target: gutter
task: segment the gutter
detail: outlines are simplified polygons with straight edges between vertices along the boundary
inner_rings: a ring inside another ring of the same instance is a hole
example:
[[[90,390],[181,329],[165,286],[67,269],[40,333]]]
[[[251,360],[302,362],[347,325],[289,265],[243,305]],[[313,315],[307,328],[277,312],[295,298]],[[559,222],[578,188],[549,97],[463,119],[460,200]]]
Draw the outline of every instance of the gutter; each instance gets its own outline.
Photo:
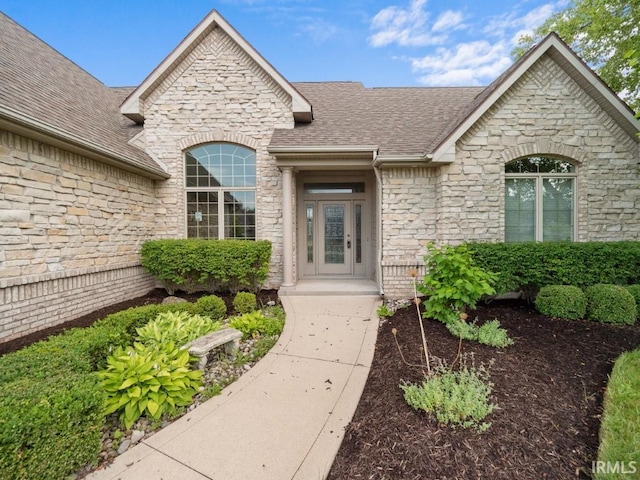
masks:
[[[160,168],[154,169],[134,159],[126,157],[111,150],[92,143],[77,135],[31,117],[11,108],[0,106],[0,126],[8,130],[33,137],[32,132],[36,132],[37,140],[44,141],[60,148],[130,171],[137,173],[155,180],[167,179],[171,176]],[[15,128],[17,123],[21,128]]]
[[[383,188],[381,174],[376,162],[377,152],[373,152],[373,158],[372,165],[376,178],[376,213],[378,222],[377,235],[376,264],[377,262],[377,281],[380,297],[384,298],[384,281],[382,269],[382,241],[383,237],[382,232],[382,198]]]

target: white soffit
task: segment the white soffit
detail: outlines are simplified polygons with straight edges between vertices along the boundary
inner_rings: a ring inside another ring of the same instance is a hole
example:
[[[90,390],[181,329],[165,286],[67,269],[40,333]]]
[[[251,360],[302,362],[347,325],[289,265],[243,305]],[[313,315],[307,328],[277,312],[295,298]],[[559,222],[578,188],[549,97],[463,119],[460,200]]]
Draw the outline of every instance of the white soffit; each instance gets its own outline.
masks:
[[[215,25],[220,28],[230,37],[270,76],[275,80],[277,84],[292,97],[292,107],[295,119],[304,122],[310,122],[312,118],[312,106],[292,85],[215,10],[212,10],[185,38],[153,71],[127,98],[121,106],[121,113],[135,121],[140,123],[144,122],[144,113],[141,108],[141,101],[155,86],[157,82],[166,76],[188,53],[204,32]]]

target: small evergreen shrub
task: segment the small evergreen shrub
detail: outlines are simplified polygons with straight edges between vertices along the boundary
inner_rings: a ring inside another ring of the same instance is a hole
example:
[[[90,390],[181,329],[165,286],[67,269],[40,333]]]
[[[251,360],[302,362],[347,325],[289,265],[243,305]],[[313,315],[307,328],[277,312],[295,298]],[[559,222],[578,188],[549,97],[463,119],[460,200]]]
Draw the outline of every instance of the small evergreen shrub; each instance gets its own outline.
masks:
[[[94,375],[87,373],[71,373],[68,369],[52,375],[46,367],[40,372],[25,371],[22,378],[0,385],[0,479],[63,479],[84,465],[97,460],[101,447],[104,395]]]
[[[617,323],[634,324],[637,317],[637,311],[634,298],[628,290],[621,286],[608,284],[599,284],[586,288],[585,293],[587,300],[587,317],[588,319],[604,323]]]
[[[267,241],[230,240],[178,239],[147,240],[141,247],[141,263],[144,269],[156,277],[163,285],[169,294],[173,294],[176,290],[183,290],[188,292],[207,291],[214,293],[218,291],[227,291],[236,292],[241,290],[258,291],[268,275],[271,252],[271,243]]]
[[[273,336],[278,335],[282,332],[284,325],[284,320],[277,318],[264,316],[261,311],[256,311],[231,318],[229,323],[231,327],[236,329],[243,333],[243,338],[257,337],[262,335],[267,336]]]
[[[500,322],[496,319],[486,322],[482,325],[478,326],[474,323],[468,323],[460,319],[454,322],[447,323],[446,326],[450,333],[455,336],[464,340],[475,341],[492,347],[503,348],[514,344],[513,340],[508,335],[506,329],[500,327]]]
[[[638,316],[640,317],[640,284],[635,284],[633,285],[629,285],[625,287],[634,298],[636,303],[636,308]]]
[[[188,351],[177,347],[172,343],[165,344],[161,348],[149,347],[136,342],[133,347],[126,349],[118,348],[107,360],[107,368],[97,373],[101,385],[107,396],[104,412],[105,416],[115,412],[120,412],[120,420],[127,429],[131,428],[134,422],[142,415],[158,420],[162,415],[175,413],[178,407],[190,404],[193,396],[202,385],[202,370],[190,370],[190,357]]]
[[[233,305],[235,310],[237,314],[241,314],[250,313],[257,310],[257,304],[256,295],[252,293],[246,292],[238,292],[235,296],[233,301]]]
[[[206,334],[222,329],[222,323],[212,321],[209,317],[205,317],[198,315],[193,315],[186,312],[165,312],[159,314],[156,318],[144,326],[137,329],[138,336],[137,340],[147,346],[154,348],[161,348],[163,345],[171,343],[180,347]]]
[[[199,298],[195,304],[197,309],[201,315],[207,316],[213,320],[219,320],[223,319],[227,312],[227,308],[225,302],[219,297],[215,295],[207,295]]]
[[[585,294],[579,287],[567,285],[549,285],[541,288],[535,300],[536,309],[542,314],[547,316],[568,319],[581,319],[586,317],[587,300]]]
[[[488,371],[483,367],[477,368],[462,361],[459,370],[454,371],[446,367],[439,368],[432,377],[427,379],[419,385],[405,383],[400,386],[404,393],[405,401],[416,410],[421,410],[433,415],[441,423],[447,424],[453,427],[474,428],[480,431],[485,431],[490,427],[490,423],[482,421],[494,410],[496,405],[490,403],[489,398],[493,386],[489,379]]]

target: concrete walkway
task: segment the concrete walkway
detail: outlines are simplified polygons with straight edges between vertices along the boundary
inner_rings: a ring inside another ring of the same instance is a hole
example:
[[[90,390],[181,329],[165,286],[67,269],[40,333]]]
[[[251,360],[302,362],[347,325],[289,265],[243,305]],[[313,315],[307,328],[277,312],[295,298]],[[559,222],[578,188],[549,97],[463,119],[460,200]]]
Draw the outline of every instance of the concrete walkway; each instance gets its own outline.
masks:
[[[376,296],[286,296],[281,299],[287,315],[284,332],[276,346],[253,368],[223,392],[120,456],[107,468],[90,475],[90,479],[154,480],[165,479],[197,480],[210,479],[233,480],[289,479],[304,480],[325,479],[344,435],[344,428],[350,421],[358,403],[367,378],[374,352],[378,323],[375,311],[380,302]]]

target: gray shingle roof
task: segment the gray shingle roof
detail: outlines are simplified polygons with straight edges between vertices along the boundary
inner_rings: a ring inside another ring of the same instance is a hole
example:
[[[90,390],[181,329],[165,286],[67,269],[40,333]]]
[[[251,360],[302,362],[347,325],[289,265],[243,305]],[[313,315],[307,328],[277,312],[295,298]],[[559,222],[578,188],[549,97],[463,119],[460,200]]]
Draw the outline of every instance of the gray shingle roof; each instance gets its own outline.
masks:
[[[80,138],[100,151],[129,166],[162,177],[167,176],[159,165],[143,151],[127,143],[141,128],[122,115],[119,110],[123,95],[123,89],[110,89],[84,70],[0,12],[0,107],[4,107],[5,116],[15,112],[50,127],[52,131],[57,130],[62,134]]]
[[[293,83],[294,87],[313,104],[314,119],[311,124],[299,124],[293,129],[279,129],[275,131],[270,146],[333,147],[349,145],[378,145],[380,155],[422,155],[455,124],[458,117],[484,89],[483,87],[455,87],[435,88],[417,87],[395,88],[366,88],[359,82],[323,82],[319,83]]]

